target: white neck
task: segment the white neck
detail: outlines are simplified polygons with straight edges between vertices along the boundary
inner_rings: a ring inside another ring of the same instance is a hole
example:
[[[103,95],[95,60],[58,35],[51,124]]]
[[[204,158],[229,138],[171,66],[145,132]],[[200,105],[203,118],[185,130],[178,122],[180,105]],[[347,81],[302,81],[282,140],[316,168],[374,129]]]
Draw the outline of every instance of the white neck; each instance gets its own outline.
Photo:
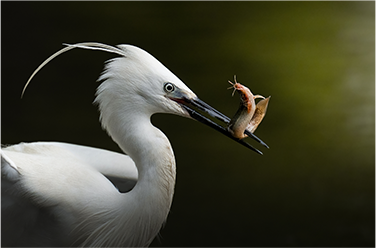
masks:
[[[121,195],[118,200],[114,205],[112,232],[107,239],[105,245],[120,246],[148,246],[152,241],[159,231],[167,217],[172,201],[174,190],[176,170],[175,165],[175,158],[169,141],[165,135],[158,129],[153,126],[150,121],[151,113],[144,113],[139,110],[137,112],[135,105],[131,106],[123,101],[106,96],[102,96],[103,92],[98,95],[96,100],[99,104],[102,124],[106,129],[115,142],[119,145],[122,150],[134,160],[138,170],[138,180],[136,185],[132,191]]]

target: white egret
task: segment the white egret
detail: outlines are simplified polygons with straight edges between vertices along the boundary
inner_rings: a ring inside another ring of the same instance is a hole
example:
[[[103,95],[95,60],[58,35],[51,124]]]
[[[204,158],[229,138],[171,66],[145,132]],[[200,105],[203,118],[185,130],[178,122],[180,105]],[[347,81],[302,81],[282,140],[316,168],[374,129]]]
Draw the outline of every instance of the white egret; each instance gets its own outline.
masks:
[[[29,84],[32,77],[47,63],[60,54],[74,48],[100,50],[121,55],[107,62],[104,73],[99,78],[102,82],[98,88],[95,101],[99,107],[101,124],[112,138],[127,155],[95,148],[56,142],[46,142],[24,143],[6,147],[1,150],[2,181],[2,246],[9,246],[135,246],[148,246],[158,233],[166,219],[172,202],[175,182],[175,158],[169,141],[165,135],[150,123],[151,116],[156,113],[170,113],[195,119],[214,128],[229,137],[259,153],[245,141],[233,138],[225,128],[199,113],[203,111],[227,124],[230,119],[199,99],[185,84],[150,54],[139,48],[129,45],[110,46],[98,43],[79,43],[74,45],[69,45],[48,58],[31,76],[25,87]],[[129,192],[123,193],[113,185],[125,181],[137,182]],[[257,137],[246,131],[252,137],[262,143]]]

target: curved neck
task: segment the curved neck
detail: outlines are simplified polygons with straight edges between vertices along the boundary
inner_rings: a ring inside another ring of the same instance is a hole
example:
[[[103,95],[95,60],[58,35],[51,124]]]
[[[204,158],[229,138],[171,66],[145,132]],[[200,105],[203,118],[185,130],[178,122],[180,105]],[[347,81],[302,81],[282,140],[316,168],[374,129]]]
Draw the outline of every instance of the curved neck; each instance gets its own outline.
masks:
[[[151,124],[149,116],[144,116],[137,114],[137,117],[130,117],[133,121],[127,123],[127,126],[118,131],[122,134],[116,136],[121,138],[113,138],[123,151],[131,157],[134,161],[138,170],[138,181],[135,189],[140,188],[146,189],[149,187],[158,187],[165,193],[172,196],[175,180],[175,159],[171,145],[166,136],[158,129]]]
[[[169,141],[165,135],[158,129],[153,126],[150,121],[151,114],[136,111],[128,106],[128,111],[124,107],[110,108],[117,110],[113,112],[107,111],[103,111],[103,107],[109,106],[100,104],[101,113],[110,113],[109,115],[101,116],[102,124],[107,130],[110,135],[125,153],[130,156],[137,166],[138,172],[138,180],[136,185],[130,192],[123,194],[121,198],[116,204],[115,211],[117,216],[113,223],[121,227],[118,232],[114,232],[112,240],[123,240],[111,245],[122,246],[148,246],[152,241],[159,231],[167,217],[171,206],[174,190],[176,170],[175,165],[175,158]]]

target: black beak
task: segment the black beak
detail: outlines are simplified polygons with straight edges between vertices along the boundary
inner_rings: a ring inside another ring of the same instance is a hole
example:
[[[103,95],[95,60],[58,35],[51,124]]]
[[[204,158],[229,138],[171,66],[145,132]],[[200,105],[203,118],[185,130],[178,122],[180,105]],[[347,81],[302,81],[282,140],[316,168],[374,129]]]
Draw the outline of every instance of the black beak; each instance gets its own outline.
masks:
[[[193,99],[183,98],[185,99],[172,99],[179,103],[189,114],[192,118],[215,129],[223,134],[248,148],[262,155],[262,152],[252,146],[246,142],[242,139],[234,138],[231,133],[228,131],[227,126],[230,121],[230,118],[223,114],[204,102],[197,98]],[[207,113],[208,114],[213,117],[224,123],[226,127],[224,127],[216,123],[193,109],[196,108]],[[245,130],[245,134],[254,139],[266,147],[269,148],[263,141],[253,134],[247,130]]]

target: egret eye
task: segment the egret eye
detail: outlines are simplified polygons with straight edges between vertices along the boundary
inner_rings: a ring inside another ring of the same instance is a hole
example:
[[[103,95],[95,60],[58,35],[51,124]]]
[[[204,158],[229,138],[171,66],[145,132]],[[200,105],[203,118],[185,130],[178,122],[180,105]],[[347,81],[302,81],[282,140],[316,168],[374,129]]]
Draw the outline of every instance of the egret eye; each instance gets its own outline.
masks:
[[[165,83],[164,86],[164,88],[165,92],[170,93],[174,91],[175,89],[175,85],[171,83],[167,82],[169,83]]]

